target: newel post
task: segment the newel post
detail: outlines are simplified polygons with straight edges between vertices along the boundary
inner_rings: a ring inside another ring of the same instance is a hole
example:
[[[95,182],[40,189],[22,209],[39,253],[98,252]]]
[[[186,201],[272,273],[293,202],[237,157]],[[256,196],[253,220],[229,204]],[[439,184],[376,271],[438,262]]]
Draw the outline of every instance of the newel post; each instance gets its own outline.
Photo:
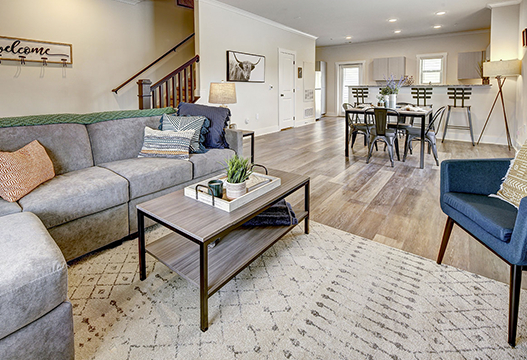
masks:
[[[148,79],[141,79],[137,81],[138,87],[138,93],[139,105],[139,109],[148,109],[152,108],[151,93],[150,87],[151,87],[152,82]]]

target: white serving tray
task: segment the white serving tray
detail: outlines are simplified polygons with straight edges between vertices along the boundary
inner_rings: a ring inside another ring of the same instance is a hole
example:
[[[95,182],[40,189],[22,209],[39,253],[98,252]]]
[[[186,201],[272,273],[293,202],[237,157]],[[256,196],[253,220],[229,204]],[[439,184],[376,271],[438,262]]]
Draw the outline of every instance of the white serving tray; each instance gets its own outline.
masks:
[[[271,181],[259,186],[240,197],[232,200],[227,199],[225,195],[225,185],[223,186],[224,192],[223,198],[214,198],[214,207],[229,212],[239,208],[260,196],[280,186],[281,182],[280,178],[255,172],[254,174],[260,177],[267,178]],[[212,206],[212,195],[208,194],[204,188],[200,188],[198,192],[198,198],[196,199],[196,185],[203,185],[206,187],[209,181],[218,179],[222,180],[226,177],[225,173],[186,187],[185,187],[184,192],[185,196],[189,197]]]

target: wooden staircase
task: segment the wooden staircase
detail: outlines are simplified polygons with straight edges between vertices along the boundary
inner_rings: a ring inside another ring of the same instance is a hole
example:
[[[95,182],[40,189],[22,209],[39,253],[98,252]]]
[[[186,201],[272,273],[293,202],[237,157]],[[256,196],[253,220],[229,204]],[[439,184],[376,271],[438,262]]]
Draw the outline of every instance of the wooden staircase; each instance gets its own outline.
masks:
[[[196,76],[197,74],[197,64],[199,61],[199,54],[191,59],[174,71],[152,85],[150,80],[144,79],[138,81],[139,91],[138,90],[139,102],[139,108],[143,109],[169,107],[177,107],[180,102],[189,102],[193,103],[199,99],[195,94],[197,86]]]
[[[180,102],[195,102],[200,98],[195,95],[197,87],[197,75],[198,71],[197,66],[200,58],[198,54],[184,64],[154,84],[148,79],[140,79],[137,83],[138,85],[139,109],[144,109],[168,107],[177,107]],[[191,39],[195,34],[193,33],[157,59],[111,91],[117,94],[120,89],[168,55],[176,51],[176,49]]]

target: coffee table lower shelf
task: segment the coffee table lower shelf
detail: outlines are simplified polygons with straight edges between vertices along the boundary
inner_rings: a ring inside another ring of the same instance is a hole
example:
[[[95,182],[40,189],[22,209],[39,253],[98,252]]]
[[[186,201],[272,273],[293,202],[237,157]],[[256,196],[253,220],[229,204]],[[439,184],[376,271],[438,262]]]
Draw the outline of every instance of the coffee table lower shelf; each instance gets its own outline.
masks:
[[[232,231],[215,246],[208,251],[208,297],[212,295],[288,232],[296,225],[290,226],[272,226],[240,227]],[[177,233],[171,233],[147,245],[146,252],[150,254],[175,272],[195,285],[200,287],[200,246]],[[307,217],[308,212],[295,210],[299,223]]]

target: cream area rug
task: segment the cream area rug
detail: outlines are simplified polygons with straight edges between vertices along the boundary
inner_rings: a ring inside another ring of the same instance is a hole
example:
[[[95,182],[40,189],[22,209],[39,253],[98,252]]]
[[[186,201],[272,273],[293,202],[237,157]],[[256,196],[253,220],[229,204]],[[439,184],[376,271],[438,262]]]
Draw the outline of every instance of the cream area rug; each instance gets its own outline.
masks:
[[[302,223],[209,299],[209,330],[203,334],[199,328],[199,290],[147,254],[147,279],[140,282],[138,274],[137,240],[129,241],[115,248],[98,252],[71,265],[69,271],[69,296],[74,307],[76,359],[444,359],[527,359],[527,293],[522,293],[518,331],[517,347],[513,349],[507,345],[508,289],[507,285],[426,259],[338,230],[311,221],[311,234],[304,235]],[[147,241],[155,240],[169,230],[159,227],[147,233]]]

